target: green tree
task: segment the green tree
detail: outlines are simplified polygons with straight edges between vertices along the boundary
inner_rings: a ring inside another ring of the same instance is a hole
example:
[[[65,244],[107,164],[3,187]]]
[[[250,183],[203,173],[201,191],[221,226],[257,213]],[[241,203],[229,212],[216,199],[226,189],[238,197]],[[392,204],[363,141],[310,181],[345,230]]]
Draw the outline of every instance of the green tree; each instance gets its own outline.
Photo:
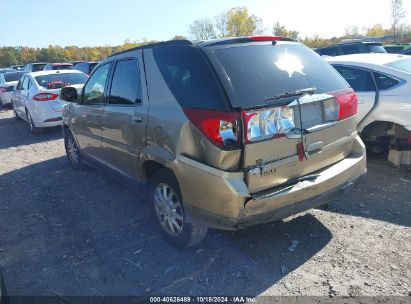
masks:
[[[247,36],[254,35],[262,33],[262,20],[254,15],[250,15],[247,7],[235,7],[228,10],[227,15],[227,32],[229,36],[236,36],[234,37],[243,36]]]
[[[304,44],[312,48],[324,47],[325,46],[330,44],[329,40],[322,38],[317,34],[313,35],[315,36],[309,37],[305,37],[302,41]]]
[[[7,66],[18,64],[18,57],[19,57],[18,53],[16,49],[12,47],[3,47],[1,48],[0,49],[0,67],[9,67]]]
[[[384,36],[386,32],[387,31],[383,28],[382,24],[376,24],[371,27],[366,29],[366,36],[371,37],[377,37]]]
[[[298,31],[288,30],[287,31],[286,27],[278,22],[276,22],[273,27],[273,35],[280,36],[288,37],[296,40],[298,39],[299,33]]]

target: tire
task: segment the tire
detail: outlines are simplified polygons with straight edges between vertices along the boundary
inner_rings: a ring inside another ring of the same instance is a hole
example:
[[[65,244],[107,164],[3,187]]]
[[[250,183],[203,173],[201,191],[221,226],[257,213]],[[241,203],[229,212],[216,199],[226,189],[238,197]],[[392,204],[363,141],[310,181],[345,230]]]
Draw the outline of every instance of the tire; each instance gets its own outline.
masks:
[[[201,242],[206,236],[208,227],[200,223],[194,223],[186,221],[182,197],[178,182],[172,171],[168,169],[161,169],[152,176],[150,183],[150,201],[152,205],[154,215],[163,235],[170,244],[175,247],[181,249],[193,246]],[[160,199],[165,197],[168,201]]]
[[[64,133],[65,134],[64,139],[65,148],[67,157],[70,164],[75,170],[81,170],[83,167],[83,163],[81,154],[78,146],[71,132],[67,129]]]
[[[38,135],[43,133],[43,128],[36,127],[34,122],[32,118],[30,113],[26,110],[28,122],[30,130],[33,135]]]
[[[17,111],[16,111],[13,103],[11,103],[12,109],[14,114],[14,118],[17,120],[20,118],[17,113]]]

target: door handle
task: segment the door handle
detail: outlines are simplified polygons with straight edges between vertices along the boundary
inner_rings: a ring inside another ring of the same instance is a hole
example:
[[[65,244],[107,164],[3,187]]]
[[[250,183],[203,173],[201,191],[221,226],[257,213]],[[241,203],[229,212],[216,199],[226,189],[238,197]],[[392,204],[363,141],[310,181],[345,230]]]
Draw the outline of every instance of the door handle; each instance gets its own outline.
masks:
[[[140,116],[134,116],[132,119],[133,122],[136,123],[141,123],[143,120],[144,119]]]

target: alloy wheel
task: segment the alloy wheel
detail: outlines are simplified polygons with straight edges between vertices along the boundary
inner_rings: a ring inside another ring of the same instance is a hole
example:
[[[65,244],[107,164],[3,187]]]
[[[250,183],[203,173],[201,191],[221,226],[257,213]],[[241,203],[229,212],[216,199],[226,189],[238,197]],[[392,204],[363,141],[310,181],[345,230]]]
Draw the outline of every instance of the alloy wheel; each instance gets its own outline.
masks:
[[[182,207],[179,201],[178,197],[172,188],[166,184],[160,183],[155,187],[154,192],[154,198],[155,210],[160,223],[162,227],[166,232],[172,236],[175,236],[181,233],[183,229],[183,212]]]
[[[67,141],[67,153],[70,160],[73,164],[78,164],[79,162],[79,155],[77,146],[72,136],[68,136]]]

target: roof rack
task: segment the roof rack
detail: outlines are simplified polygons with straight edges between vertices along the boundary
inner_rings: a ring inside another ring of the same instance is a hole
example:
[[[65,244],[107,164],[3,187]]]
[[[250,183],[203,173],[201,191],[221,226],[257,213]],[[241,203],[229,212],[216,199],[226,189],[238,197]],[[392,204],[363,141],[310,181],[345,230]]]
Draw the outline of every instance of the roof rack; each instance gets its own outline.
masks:
[[[189,46],[194,44],[191,41],[187,40],[168,40],[170,41],[165,41],[156,43],[152,43],[136,47],[132,48],[122,51],[114,53],[106,57],[108,58],[121,54],[136,50],[147,48],[149,48],[159,46]]]

